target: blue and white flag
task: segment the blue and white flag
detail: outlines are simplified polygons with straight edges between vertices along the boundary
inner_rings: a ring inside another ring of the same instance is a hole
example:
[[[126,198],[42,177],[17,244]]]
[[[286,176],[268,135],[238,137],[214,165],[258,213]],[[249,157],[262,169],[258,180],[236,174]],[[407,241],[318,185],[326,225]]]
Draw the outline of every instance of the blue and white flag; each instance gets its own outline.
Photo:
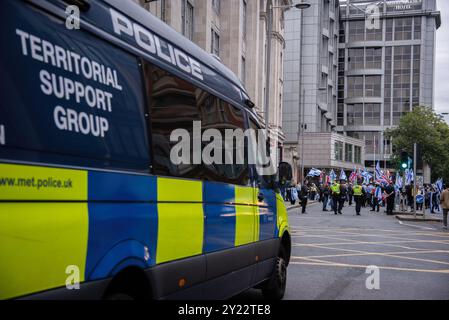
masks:
[[[346,181],[347,179],[347,177],[344,171],[345,170],[342,170],[340,176],[340,180],[342,180]]]
[[[323,172],[317,169],[313,168],[312,168],[308,174],[307,176],[310,177],[320,177],[322,173]]]
[[[414,181],[414,174],[413,170],[407,170],[405,171],[406,181],[406,185],[411,185],[412,181]]]
[[[369,184],[369,183],[373,176],[366,170],[366,167],[363,172],[361,174],[364,179],[363,183],[365,184]]]
[[[377,187],[375,191],[375,197],[380,201],[382,201],[383,198],[382,189],[381,187]]]
[[[440,179],[438,179],[436,183],[435,183],[437,191],[441,194],[443,191],[443,181],[440,177]]]
[[[329,176],[330,176],[331,182],[332,183],[336,180],[337,176],[334,170],[332,170]]]
[[[380,166],[380,162],[377,162],[376,169],[375,168],[376,179],[381,179],[379,178],[383,177],[383,171],[382,171]]]
[[[396,175],[396,181],[395,186],[397,190],[401,189],[403,187],[403,183],[402,176],[398,175],[400,174],[398,172]]]

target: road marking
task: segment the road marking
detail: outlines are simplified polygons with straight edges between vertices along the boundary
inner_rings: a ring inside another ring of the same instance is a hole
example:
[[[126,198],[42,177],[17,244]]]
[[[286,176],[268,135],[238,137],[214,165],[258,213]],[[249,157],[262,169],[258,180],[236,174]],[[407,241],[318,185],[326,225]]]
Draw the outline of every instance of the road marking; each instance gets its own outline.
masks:
[[[429,230],[433,230],[437,231],[438,230],[434,228],[426,227],[419,226],[403,223],[402,221],[398,221],[399,224],[402,225],[416,228],[420,229]]]
[[[330,263],[325,263],[303,262],[299,262],[291,261],[290,264],[297,265],[323,266],[324,267],[332,267],[355,268],[361,268],[365,269],[369,266],[367,265],[356,265],[350,264],[334,263],[328,264]],[[379,266],[379,269],[399,271],[410,272],[432,273],[443,274],[449,274],[449,270],[444,269],[440,270],[422,269],[403,268],[397,267]]]
[[[362,253],[352,253],[346,254],[328,255],[308,256],[306,257],[292,256],[291,259],[299,259],[308,258],[306,259],[315,258],[323,258],[342,257],[363,256],[378,255],[378,253],[376,252],[366,252]],[[412,251],[392,252],[385,253],[388,254],[400,255],[415,254],[421,254],[442,253],[449,253],[449,250],[427,250],[423,251]]]
[[[327,239],[342,241],[348,242],[344,244],[348,244],[352,243],[357,244],[367,244],[372,243],[368,241],[368,242],[364,241],[364,242],[351,239],[346,239],[333,236],[315,235],[303,235],[302,237],[322,238]],[[434,240],[412,239],[408,238],[390,237],[384,237],[386,238],[397,239],[401,241],[402,242],[408,242],[406,243],[415,242],[421,242],[434,243],[445,244],[449,244],[449,239],[447,240]],[[387,241],[393,243],[395,242],[393,241]],[[380,234],[379,237],[383,237]],[[299,236],[294,236],[297,237]]]
[[[395,258],[400,259],[418,261],[438,264],[449,265],[449,262],[445,262],[437,260],[423,259],[419,258],[407,257],[396,255],[394,253],[390,253],[372,252],[355,250],[351,249],[331,248],[326,248],[324,249],[332,250],[348,252],[361,254],[364,255],[368,255],[379,256]],[[321,262],[329,262],[324,260]]]

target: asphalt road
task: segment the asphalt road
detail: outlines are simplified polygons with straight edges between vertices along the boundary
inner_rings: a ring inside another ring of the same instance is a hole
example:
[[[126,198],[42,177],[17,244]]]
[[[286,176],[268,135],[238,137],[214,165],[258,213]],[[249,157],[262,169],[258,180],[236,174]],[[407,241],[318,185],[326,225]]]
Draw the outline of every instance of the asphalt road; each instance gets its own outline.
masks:
[[[292,235],[292,258],[288,270],[288,281],[285,300],[403,300],[414,299],[449,300],[449,232],[441,230],[441,225],[437,223],[413,223],[401,224],[393,217],[386,216],[381,207],[381,213],[372,213],[367,209],[363,209],[361,217],[356,216],[354,206],[344,208],[343,215],[336,216],[329,212],[322,212],[320,203],[308,207],[308,214],[302,216],[298,208],[289,212]],[[367,289],[366,283],[371,274],[366,273],[368,265],[379,267],[379,289]],[[251,290],[238,296],[239,299],[257,300],[262,298],[258,290]]]

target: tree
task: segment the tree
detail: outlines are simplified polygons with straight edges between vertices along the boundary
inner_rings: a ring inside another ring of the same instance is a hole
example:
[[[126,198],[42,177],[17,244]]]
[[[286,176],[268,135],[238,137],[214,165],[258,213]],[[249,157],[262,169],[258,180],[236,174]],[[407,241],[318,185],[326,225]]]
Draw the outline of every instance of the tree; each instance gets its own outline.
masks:
[[[423,161],[429,164],[432,170],[432,182],[441,177],[449,184],[449,127],[431,108],[423,106],[417,106],[409,113],[402,117],[397,128],[386,131],[387,137],[392,138],[394,155],[393,160],[399,164],[402,150],[404,150],[413,155],[413,143],[421,144]]]

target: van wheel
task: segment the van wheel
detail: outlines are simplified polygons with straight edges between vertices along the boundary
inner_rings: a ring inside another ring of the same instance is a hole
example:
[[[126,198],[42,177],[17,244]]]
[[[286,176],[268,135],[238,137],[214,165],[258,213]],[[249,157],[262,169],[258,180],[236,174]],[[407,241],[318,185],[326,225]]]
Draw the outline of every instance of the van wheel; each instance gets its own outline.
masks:
[[[284,296],[286,288],[287,274],[287,267],[285,249],[281,247],[271,276],[262,289],[262,293],[264,297],[269,300],[281,300]]]

